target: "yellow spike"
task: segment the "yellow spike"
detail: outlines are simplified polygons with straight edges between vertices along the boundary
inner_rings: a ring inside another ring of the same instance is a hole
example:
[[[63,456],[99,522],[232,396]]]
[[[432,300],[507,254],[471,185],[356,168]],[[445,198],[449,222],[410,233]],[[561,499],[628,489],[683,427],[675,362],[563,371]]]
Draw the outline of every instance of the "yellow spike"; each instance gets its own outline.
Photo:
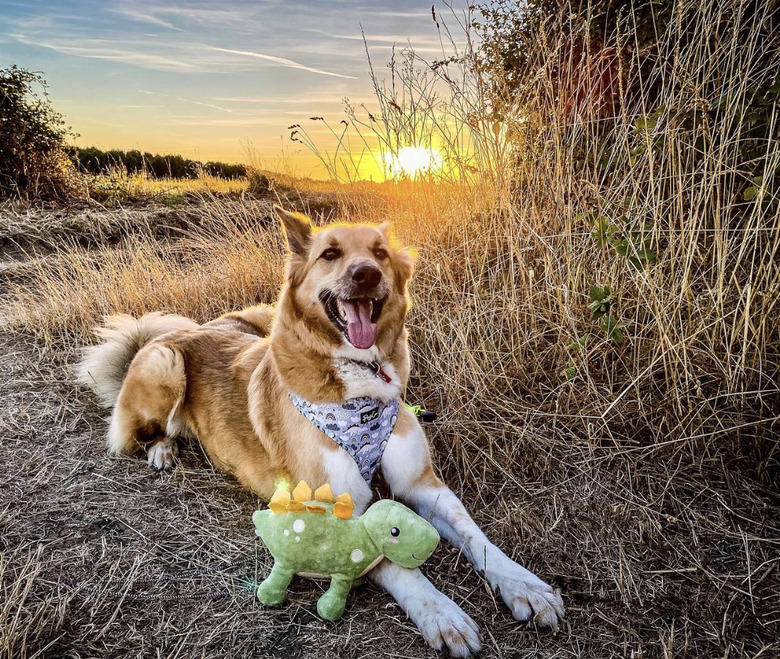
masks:
[[[287,490],[279,488],[274,493],[269,503],[269,507],[274,514],[283,514],[287,512],[287,506],[290,500],[291,496]]]
[[[354,509],[354,505],[353,501],[348,491],[336,497],[334,501],[346,504]]]
[[[298,501],[292,500],[287,504],[287,511],[291,513],[300,513],[306,511],[306,506],[302,503]]]
[[[334,503],[334,496],[330,485],[327,483],[317,489],[314,493],[314,500],[325,503]]]
[[[309,513],[322,514],[326,513],[326,507],[314,504],[306,504],[306,508]]]
[[[334,503],[332,511],[335,516],[342,519],[349,519],[352,515],[354,508],[353,506],[350,506],[342,502]]]
[[[304,481],[300,481],[295,488],[292,493],[292,495],[295,501],[302,502],[308,501],[312,499],[312,491],[309,485]]]
[[[354,511],[354,504],[350,494],[347,492],[336,497],[333,509],[333,514],[342,519],[349,519],[352,515]]]

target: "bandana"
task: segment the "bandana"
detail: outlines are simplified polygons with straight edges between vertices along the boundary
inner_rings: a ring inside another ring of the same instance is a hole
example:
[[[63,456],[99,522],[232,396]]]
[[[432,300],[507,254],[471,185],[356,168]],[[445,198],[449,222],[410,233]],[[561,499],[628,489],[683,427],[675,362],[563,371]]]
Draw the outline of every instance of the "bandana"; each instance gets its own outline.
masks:
[[[374,474],[379,465],[387,443],[397,421],[399,402],[395,399],[385,402],[375,398],[367,397],[354,398],[342,403],[311,403],[290,392],[289,397],[299,412],[342,448],[347,451],[356,463],[364,480],[370,485]]]

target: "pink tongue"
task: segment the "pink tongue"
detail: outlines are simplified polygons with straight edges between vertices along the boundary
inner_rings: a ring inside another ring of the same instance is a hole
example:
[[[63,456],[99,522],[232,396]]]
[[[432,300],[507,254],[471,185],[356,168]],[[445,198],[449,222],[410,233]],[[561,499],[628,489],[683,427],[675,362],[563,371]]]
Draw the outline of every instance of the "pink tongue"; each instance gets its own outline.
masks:
[[[376,324],[371,322],[371,302],[367,299],[359,299],[355,300],[343,300],[342,303],[347,317],[348,325],[347,330],[350,343],[357,348],[362,349],[370,348],[374,344],[376,333]]]

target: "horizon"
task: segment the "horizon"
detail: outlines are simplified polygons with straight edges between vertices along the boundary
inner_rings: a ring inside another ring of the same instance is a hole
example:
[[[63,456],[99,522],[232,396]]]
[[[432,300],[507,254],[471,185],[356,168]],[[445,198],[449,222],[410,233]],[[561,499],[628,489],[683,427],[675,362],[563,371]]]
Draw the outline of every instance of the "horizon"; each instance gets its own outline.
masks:
[[[411,0],[394,3],[392,8],[378,8],[362,2],[300,2],[294,6],[274,0],[260,4],[233,0],[218,7],[202,1],[145,3],[142,7],[124,1],[77,0],[69,3],[3,1],[0,5],[5,24],[0,28],[0,61],[44,73],[51,103],[77,135],[74,146],[180,155],[196,160],[246,164],[256,158],[265,169],[290,170],[304,176],[321,177],[316,156],[307,148],[290,140],[290,125],[305,122],[308,133],[326,148],[334,142],[325,125],[309,122],[309,117],[322,116],[334,125],[344,118],[343,100],[347,97],[354,106],[371,105],[374,98],[366,52],[367,46],[378,78],[383,80],[392,51],[409,47],[430,60],[443,56],[444,48],[431,13],[431,3]]]

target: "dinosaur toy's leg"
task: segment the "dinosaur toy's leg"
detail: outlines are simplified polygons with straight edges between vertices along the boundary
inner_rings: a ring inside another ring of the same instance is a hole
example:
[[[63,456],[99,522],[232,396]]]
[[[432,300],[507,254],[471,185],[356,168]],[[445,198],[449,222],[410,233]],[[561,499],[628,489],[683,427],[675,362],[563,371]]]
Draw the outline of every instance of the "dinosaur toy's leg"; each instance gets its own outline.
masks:
[[[318,614],[324,619],[329,620],[336,620],[340,618],[343,613],[346,603],[347,596],[353,584],[353,578],[349,576],[341,574],[333,574],[330,587],[319,599],[317,605]]]
[[[279,564],[279,562],[275,562],[269,575],[257,588],[256,594],[259,600],[264,604],[270,606],[280,605],[284,600],[286,596],[287,588],[294,575],[294,571]]]

